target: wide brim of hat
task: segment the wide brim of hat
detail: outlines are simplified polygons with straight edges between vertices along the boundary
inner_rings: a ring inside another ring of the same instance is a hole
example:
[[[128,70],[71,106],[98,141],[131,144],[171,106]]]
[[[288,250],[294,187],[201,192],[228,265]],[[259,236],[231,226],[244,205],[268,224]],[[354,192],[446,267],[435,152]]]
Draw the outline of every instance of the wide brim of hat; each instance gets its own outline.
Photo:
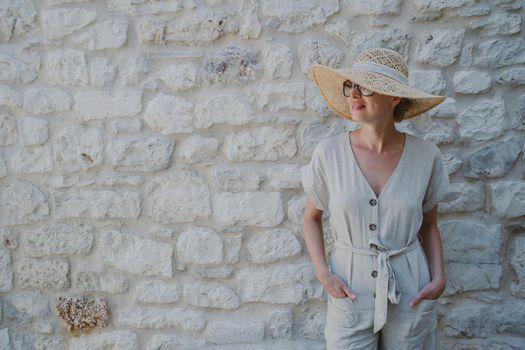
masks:
[[[342,90],[344,81],[349,80],[355,83],[371,90],[385,95],[409,98],[411,101],[411,105],[404,115],[403,120],[415,117],[431,109],[444,101],[447,96],[433,95],[400,83],[395,80],[378,73],[365,71],[354,71],[343,69],[336,69],[318,64],[311,65],[311,74],[322,95],[334,112],[343,117],[352,120],[351,111],[350,107]]]

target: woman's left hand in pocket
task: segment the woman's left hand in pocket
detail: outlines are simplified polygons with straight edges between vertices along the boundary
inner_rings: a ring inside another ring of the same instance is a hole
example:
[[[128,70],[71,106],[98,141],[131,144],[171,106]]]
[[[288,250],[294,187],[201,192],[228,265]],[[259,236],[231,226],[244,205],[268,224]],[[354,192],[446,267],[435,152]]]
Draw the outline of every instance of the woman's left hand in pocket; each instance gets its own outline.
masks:
[[[444,279],[435,279],[430,282],[423,287],[414,298],[410,301],[409,305],[412,307],[416,306],[422,299],[430,300],[434,300],[438,298],[443,292],[445,288],[445,283]]]

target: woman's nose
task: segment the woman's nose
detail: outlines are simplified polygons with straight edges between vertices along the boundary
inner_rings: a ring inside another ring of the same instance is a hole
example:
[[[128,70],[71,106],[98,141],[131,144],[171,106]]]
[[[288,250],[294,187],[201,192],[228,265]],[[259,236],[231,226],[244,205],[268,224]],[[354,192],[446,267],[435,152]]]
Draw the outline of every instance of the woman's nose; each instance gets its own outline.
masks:
[[[351,96],[354,97],[354,96],[361,97],[361,94],[357,84],[354,84],[351,90]]]

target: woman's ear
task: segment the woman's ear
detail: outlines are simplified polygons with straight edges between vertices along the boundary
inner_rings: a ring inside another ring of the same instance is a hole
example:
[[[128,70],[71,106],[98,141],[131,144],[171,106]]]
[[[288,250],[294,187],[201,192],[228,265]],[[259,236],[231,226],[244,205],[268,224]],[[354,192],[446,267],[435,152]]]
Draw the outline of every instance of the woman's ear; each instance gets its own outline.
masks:
[[[394,108],[401,102],[402,98],[402,97],[393,96],[392,98],[391,96],[391,107]]]

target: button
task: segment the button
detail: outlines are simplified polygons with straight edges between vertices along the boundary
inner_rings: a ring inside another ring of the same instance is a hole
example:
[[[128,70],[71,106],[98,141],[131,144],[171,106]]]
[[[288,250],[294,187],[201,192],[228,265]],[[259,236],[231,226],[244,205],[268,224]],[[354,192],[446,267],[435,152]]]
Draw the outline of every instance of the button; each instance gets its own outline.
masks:
[[[374,299],[376,297],[376,293],[374,291],[373,297],[374,295]]]
[[[376,199],[372,199],[369,201],[370,205],[375,206],[377,204],[377,200]]]
[[[376,227],[378,227],[374,224],[370,224],[369,226],[370,230],[376,230]]]
[[[378,272],[375,270],[374,271],[373,270],[371,274],[373,277],[377,277]]]

